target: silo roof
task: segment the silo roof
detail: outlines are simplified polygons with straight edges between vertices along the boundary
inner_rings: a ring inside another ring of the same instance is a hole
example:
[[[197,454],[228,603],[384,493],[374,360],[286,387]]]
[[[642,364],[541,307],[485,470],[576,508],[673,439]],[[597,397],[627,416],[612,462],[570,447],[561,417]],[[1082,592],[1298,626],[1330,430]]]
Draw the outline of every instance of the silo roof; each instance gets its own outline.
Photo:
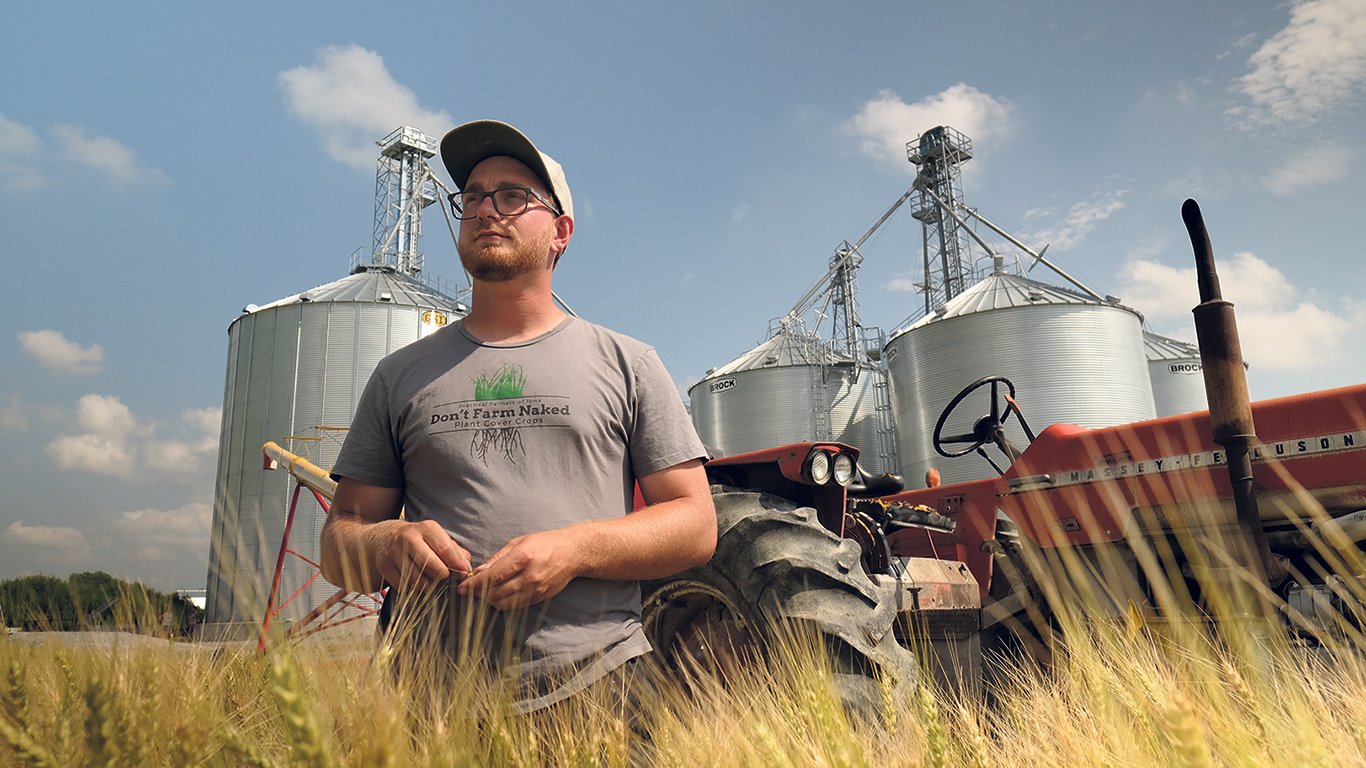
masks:
[[[790,366],[811,366],[851,363],[849,357],[837,353],[819,338],[809,333],[782,328],[767,340],[750,351],[708,374],[708,378],[744,371]]]
[[[459,310],[457,300],[387,265],[361,265],[351,274],[343,278],[278,300],[269,304],[254,308],[250,311],[303,302],[368,302]]]
[[[912,324],[907,330],[918,328],[944,319],[994,310],[1028,306],[1069,304],[1119,307],[1138,315],[1135,310],[1113,302],[1099,300],[1083,293],[1008,273],[995,273],[981,280],[937,310]]]
[[[1198,346],[1190,343],[1144,331],[1144,340],[1146,357],[1149,361],[1166,360],[1181,360],[1193,358],[1200,358],[1200,351]]]

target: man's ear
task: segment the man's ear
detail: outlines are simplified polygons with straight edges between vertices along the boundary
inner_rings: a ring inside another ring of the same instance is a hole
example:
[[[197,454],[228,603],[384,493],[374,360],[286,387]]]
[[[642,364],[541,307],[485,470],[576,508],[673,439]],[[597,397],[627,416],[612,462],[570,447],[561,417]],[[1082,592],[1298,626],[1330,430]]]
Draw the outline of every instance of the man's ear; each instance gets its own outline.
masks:
[[[560,215],[555,222],[555,235],[550,246],[552,252],[557,254],[556,262],[557,264],[559,256],[566,250],[574,230],[574,222],[572,217],[567,215]]]

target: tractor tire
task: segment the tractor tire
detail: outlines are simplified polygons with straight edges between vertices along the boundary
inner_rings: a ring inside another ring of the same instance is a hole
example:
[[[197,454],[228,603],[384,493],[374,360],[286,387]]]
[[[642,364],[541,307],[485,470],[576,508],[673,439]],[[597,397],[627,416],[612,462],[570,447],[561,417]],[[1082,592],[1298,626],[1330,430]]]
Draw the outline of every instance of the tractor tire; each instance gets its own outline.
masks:
[[[914,689],[920,668],[913,652],[898,644],[892,629],[896,614],[894,587],[874,584],[860,564],[861,548],[855,541],[840,538],[820,525],[815,510],[773,495],[714,485],[712,491],[718,519],[718,543],[711,561],[666,579],[644,583],[643,623],[645,632],[663,662],[675,670],[699,666],[723,673],[727,664],[759,660],[784,631],[814,629],[829,652],[839,696],[848,709],[864,712],[877,712],[882,698],[878,676],[903,689],[898,698]]]

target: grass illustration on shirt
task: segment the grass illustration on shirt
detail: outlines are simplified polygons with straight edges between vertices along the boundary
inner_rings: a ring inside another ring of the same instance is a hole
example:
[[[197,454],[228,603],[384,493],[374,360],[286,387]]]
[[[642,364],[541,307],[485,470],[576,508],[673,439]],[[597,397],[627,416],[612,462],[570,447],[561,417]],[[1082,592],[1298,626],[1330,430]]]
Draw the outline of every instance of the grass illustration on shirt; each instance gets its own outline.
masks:
[[[525,455],[519,428],[515,426],[504,426],[478,429],[474,431],[471,444],[471,452],[487,466],[487,458],[491,449],[500,452],[515,465],[517,454]],[[507,364],[491,377],[482,373],[474,379],[475,389],[475,402],[518,398],[522,398],[526,377],[520,365]]]

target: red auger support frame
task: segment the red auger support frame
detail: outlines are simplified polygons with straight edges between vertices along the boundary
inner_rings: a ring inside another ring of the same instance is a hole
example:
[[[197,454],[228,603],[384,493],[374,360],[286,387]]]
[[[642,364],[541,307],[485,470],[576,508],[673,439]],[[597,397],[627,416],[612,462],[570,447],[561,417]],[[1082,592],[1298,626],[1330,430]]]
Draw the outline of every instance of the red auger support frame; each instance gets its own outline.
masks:
[[[272,620],[321,576],[319,564],[291,548],[289,542],[300,494],[303,488],[308,487],[326,514],[330,512],[329,502],[335,493],[336,484],[326,472],[305,459],[285,450],[272,441],[263,445],[264,469],[273,470],[284,464],[296,482],[274,570],[257,648],[264,652]],[[291,626],[283,635],[288,640],[301,639],[330,628],[378,614],[382,599],[374,595],[351,593],[343,588],[328,598]],[[293,555],[307,563],[313,569],[310,577],[287,598],[277,604],[286,555]],[[354,616],[339,618],[349,607],[357,610]]]

